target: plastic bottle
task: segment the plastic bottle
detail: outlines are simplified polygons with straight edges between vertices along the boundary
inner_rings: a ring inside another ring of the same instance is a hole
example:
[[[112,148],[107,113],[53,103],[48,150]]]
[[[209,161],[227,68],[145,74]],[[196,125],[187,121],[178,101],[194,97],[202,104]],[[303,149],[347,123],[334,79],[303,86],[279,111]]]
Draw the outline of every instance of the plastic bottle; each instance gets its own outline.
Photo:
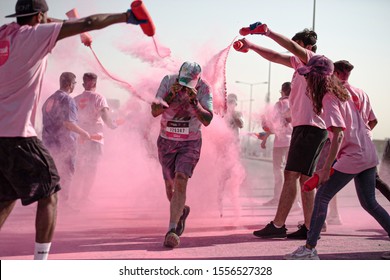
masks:
[[[267,133],[265,132],[261,132],[257,133],[252,133],[250,134],[256,137],[260,140],[264,140],[265,136],[266,138]]]
[[[319,177],[317,174],[314,174],[314,175],[304,182],[303,189],[304,192],[308,192],[313,190],[318,187]],[[334,171],[334,170],[332,167],[330,171],[330,176],[333,175]]]
[[[86,46],[91,46],[92,42],[92,37],[86,32],[80,34],[81,42]],[[74,8],[66,13],[69,19],[75,19],[79,18],[78,12],[77,12],[76,8]]]
[[[263,35],[267,33],[268,32],[268,28],[266,24],[262,24],[261,22],[257,22],[253,24],[252,24],[248,27],[244,27],[239,30],[239,34],[243,36],[245,36],[251,34],[261,34]]]
[[[237,51],[244,52],[244,53],[248,52],[248,49],[241,50],[242,46],[243,48],[243,43],[240,41],[235,41],[233,44],[233,48]]]
[[[138,0],[131,2],[131,9],[134,14],[138,20],[148,20],[148,22],[146,23],[140,24],[140,26],[144,33],[148,36],[154,36],[155,32],[155,27],[153,22],[145,6],[142,1]]]

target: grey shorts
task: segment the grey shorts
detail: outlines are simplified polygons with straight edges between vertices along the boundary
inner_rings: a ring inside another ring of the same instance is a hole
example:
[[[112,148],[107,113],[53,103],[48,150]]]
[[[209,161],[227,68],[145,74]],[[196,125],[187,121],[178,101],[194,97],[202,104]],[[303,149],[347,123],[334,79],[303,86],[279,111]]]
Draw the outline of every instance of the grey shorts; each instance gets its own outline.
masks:
[[[316,168],[317,163],[322,149],[328,137],[327,130],[312,126],[298,126],[293,128],[292,136],[286,164],[285,170],[290,171],[298,172],[304,175],[312,176]]]
[[[157,141],[158,153],[160,163],[162,167],[162,171],[164,180],[173,180],[176,172],[180,172],[185,174],[189,177],[191,177],[193,173],[194,169],[198,162],[200,157],[200,153],[202,144],[202,139],[187,141],[177,141],[166,139],[160,136]]]
[[[28,205],[41,199],[49,196],[61,189],[59,183],[60,178],[53,159],[50,155],[48,151],[37,137],[32,137],[26,138],[20,137],[0,138],[0,202],[10,201],[20,199],[23,205]]]

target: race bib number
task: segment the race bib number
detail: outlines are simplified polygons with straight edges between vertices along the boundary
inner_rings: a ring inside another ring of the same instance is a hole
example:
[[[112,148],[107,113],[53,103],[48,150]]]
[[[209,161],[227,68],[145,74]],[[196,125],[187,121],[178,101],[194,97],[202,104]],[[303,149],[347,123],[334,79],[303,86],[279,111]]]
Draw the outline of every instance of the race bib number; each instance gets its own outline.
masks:
[[[189,136],[189,122],[187,121],[183,122],[177,121],[168,121],[166,129],[166,136],[170,138],[172,138],[187,139]]]

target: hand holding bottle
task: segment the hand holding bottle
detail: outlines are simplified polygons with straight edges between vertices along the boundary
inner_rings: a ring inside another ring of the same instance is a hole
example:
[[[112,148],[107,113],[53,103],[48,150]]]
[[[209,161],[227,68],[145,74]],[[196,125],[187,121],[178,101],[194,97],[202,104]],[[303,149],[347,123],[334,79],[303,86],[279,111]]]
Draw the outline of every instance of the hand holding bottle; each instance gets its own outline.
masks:
[[[248,52],[248,48],[243,48],[244,46],[243,42],[239,40],[240,41],[235,41],[233,44],[233,48],[237,51],[244,52],[244,53]]]
[[[308,192],[313,190],[318,187],[319,182],[319,178],[318,174],[315,173],[314,175],[304,182],[304,184],[302,190],[304,192]],[[334,169],[332,168],[331,167],[329,176],[332,176],[334,172]]]
[[[269,35],[270,30],[268,29],[267,25],[260,22],[255,22],[248,27],[244,27],[239,30],[240,35],[245,36],[251,34]]]

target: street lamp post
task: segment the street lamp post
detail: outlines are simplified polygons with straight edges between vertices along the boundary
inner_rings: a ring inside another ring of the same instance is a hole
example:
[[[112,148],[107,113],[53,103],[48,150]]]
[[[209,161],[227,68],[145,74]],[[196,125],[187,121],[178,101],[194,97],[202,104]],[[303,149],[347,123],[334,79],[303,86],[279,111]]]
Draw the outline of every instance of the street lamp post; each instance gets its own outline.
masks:
[[[268,81],[266,82],[268,85],[267,94],[265,100],[268,105],[270,103],[270,99],[271,91],[270,93],[271,88],[270,90],[271,84],[271,67],[272,63],[273,62],[269,61],[268,72]],[[287,54],[291,52],[288,51],[283,51],[285,52],[281,52],[281,54]]]
[[[271,77],[271,61],[269,61],[268,77],[268,81],[267,82],[268,86],[266,98],[265,100],[268,105],[270,102],[270,93]]]
[[[252,102],[253,100],[252,96],[253,92],[253,86],[263,84],[268,84],[268,82],[267,81],[263,82],[251,83],[240,81],[236,81],[236,83],[238,83],[248,85],[250,86],[250,92],[249,105],[249,109],[248,126],[248,132],[251,132],[252,128],[251,119],[252,121]],[[249,136],[248,134],[247,141],[247,154],[249,154]]]
[[[248,128],[249,132],[250,132],[252,128],[251,126],[251,122],[252,104],[253,100],[252,96],[253,92],[253,86],[263,84],[268,84],[268,82],[267,81],[263,82],[253,83],[249,83],[240,81],[236,81],[236,83],[245,84],[250,86],[250,90],[249,107],[249,113],[248,124]]]
[[[316,5],[316,0],[312,0],[314,1],[313,4],[313,18],[312,29],[314,32],[315,28],[315,19]]]

